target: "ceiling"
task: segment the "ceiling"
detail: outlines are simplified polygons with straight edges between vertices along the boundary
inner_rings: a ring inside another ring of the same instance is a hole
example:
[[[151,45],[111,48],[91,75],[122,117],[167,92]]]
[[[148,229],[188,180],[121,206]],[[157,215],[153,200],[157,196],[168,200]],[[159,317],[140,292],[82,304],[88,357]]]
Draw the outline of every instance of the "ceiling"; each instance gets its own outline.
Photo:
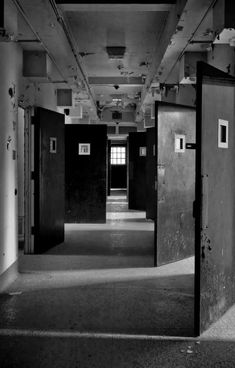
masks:
[[[53,67],[50,77],[50,82],[54,83],[57,88],[71,88],[77,99],[82,105],[92,121],[111,123],[110,114],[104,113],[106,110],[133,111],[130,124],[137,120],[137,115],[156,98],[153,91],[158,90],[160,83],[179,83],[179,61],[185,51],[205,51],[208,46],[206,42],[211,42],[213,36],[212,27],[212,10],[213,0],[162,0],[145,3],[104,3],[81,2],[70,0],[33,0],[12,0],[19,12],[19,25],[17,39],[25,50],[46,50],[52,62]],[[108,47],[114,47],[114,52],[119,46],[119,56],[110,57]]]

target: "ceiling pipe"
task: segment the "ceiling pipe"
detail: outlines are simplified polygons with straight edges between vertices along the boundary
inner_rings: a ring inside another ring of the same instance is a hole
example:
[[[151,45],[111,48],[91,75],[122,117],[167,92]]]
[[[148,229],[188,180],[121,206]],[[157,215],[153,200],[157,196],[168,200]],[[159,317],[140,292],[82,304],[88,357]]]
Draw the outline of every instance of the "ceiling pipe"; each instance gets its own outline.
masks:
[[[187,42],[186,46],[185,46],[176,60],[174,64],[168,74],[166,78],[165,79],[164,83],[167,83],[167,80],[173,71],[179,61],[182,57],[188,46],[192,43],[193,43],[193,38],[204,20],[209,12],[213,7],[217,1],[218,0],[214,0],[210,5],[206,11],[200,22],[196,28]]]
[[[64,77],[63,73],[58,66],[54,58],[50,53],[50,52],[47,47],[41,39],[37,32],[35,31],[23,9],[18,0],[12,0],[12,1],[24,19],[35,36],[36,38],[37,39],[33,41],[36,42],[40,43],[47,53],[49,58],[50,58],[63,80],[62,82],[65,83],[67,83],[65,76]],[[24,40],[21,42],[25,42]]]
[[[69,44],[72,52],[74,56],[78,67],[85,83],[87,91],[88,92],[93,104],[95,109],[96,109],[96,103],[91,90],[89,83],[85,74],[82,67],[74,45],[70,31],[63,17],[60,13],[57,6],[56,2],[53,0],[49,0],[58,22],[61,24],[62,28],[63,29]]]

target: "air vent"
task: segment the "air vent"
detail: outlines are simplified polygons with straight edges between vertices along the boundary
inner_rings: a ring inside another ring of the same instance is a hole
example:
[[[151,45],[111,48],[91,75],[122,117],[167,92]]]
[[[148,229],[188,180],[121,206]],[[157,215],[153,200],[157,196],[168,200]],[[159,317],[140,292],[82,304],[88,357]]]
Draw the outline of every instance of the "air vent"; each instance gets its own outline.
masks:
[[[109,59],[122,59],[124,58],[125,50],[126,52],[126,47],[122,46],[110,46],[106,47],[106,49]]]
[[[122,120],[122,113],[118,111],[114,111],[112,114],[112,119],[115,120]]]

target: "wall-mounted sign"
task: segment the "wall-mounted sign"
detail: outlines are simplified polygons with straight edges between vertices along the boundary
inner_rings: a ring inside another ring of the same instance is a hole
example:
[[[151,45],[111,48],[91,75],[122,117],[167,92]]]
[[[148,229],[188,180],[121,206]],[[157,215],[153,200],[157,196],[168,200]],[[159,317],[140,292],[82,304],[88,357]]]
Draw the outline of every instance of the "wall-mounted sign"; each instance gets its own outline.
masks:
[[[57,138],[53,137],[50,137],[50,153],[54,153],[53,154],[57,152]]]
[[[146,147],[139,147],[139,156],[146,156]]]
[[[78,152],[79,155],[90,155],[90,143],[79,143]]]
[[[175,134],[175,152],[180,153],[184,153],[185,151],[185,145],[186,147],[185,141],[186,143],[185,135],[179,134]]]
[[[218,146],[219,148],[223,148],[227,149],[228,147],[228,126],[229,122],[225,120],[219,119],[218,120]]]

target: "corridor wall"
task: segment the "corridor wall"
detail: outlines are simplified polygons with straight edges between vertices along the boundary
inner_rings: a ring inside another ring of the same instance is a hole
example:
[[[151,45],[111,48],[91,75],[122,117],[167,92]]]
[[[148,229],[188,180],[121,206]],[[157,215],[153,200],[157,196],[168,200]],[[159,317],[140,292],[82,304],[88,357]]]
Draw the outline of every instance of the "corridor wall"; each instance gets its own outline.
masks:
[[[106,220],[106,201],[107,189],[106,184],[107,180],[106,169],[107,157],[106,159],[107,147],[107,125],[65,125],[65,197],[66,203],[65,218],[65,222],[70,223],[104,223]]]
[[[0,168],[1,172],[0,179],[0,276],[5,272],[10,272],[10,278],[15,276],[17,269],[16,261],[18,253],[17,206],[17,162],[16,158],[17,146],[17,114],[18,108],[17,104],[18,98],[18,84],[22,63],[22,57],[19,46],[14,43],[0,43],[0,77],[1,81],[0,86],[0,109],[1,113],[0,122]],[[1,278],[0,287],[0,291],[4,286],[7,278]]]

